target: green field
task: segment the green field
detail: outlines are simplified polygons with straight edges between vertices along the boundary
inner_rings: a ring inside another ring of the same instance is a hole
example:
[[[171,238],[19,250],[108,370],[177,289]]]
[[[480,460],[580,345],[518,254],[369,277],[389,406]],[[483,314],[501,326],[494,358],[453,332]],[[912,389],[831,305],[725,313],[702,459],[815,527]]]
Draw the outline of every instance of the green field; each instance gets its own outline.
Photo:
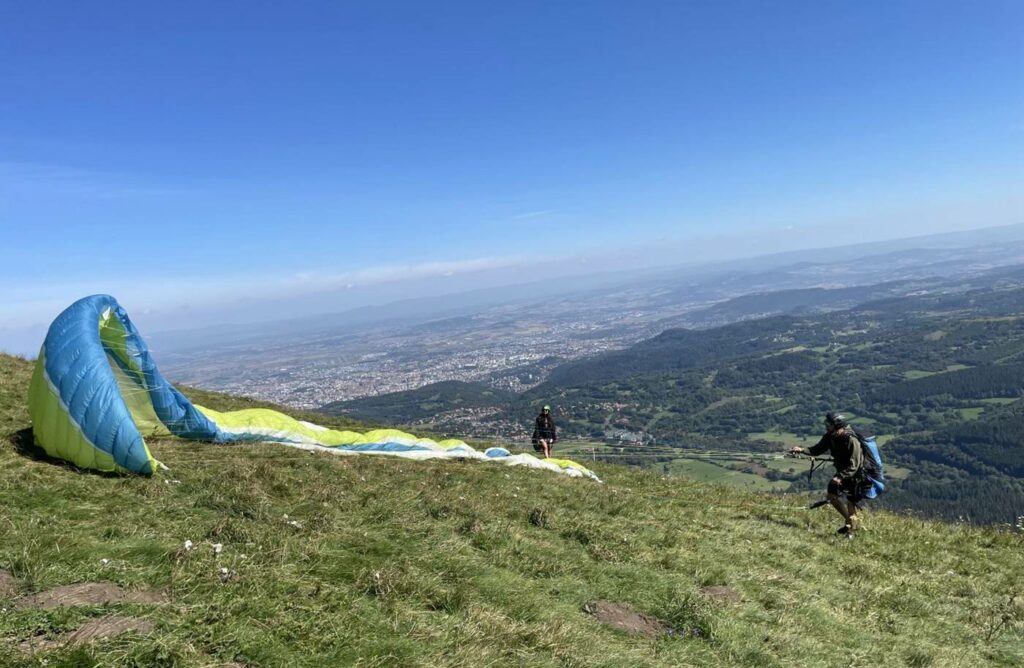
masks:
[[[802,436],[789,432],[768,431],[766,432],[753,432],[748,435],[748,439],[753,440],[762,440],[773,443],[778,443],[781,448],[791,448],[796,446],[807,447],[814,445],[818,440],[817,438],[811,438]]]
[[[947,365],[944,371],[939,372],[918,370],[911,370],[904,372],[904,378],[908,380],[912,380],[936,375],[940,373],[944,373],[961,370],[969,368],[967,365],[959,364],[953,364],[951,365]]]
[[[1015,397],[995,397],[997,398],[980,399],[972,400],[983,405],[981,406],[971,406],[955,409],[962,420],[969,421],[977,420],[984,414],[995,408],[1006,406],[1016,403],[1020,398]]]
[[[1019,397],[994,397],[996,398],[978,399],[977,401],[982,404],[1000,406],[1013,404],[1019,401]]]
[[[955,409],[962,420],[969,421],[978,419],[985,410],[983,407],[971,407]]]

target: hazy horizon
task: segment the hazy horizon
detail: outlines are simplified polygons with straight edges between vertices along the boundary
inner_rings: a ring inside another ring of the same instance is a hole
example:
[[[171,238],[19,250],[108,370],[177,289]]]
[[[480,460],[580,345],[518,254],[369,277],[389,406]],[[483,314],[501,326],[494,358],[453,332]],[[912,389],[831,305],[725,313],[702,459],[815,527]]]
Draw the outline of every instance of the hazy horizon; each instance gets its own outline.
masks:
[[[539,288],[556,295],[569,291],[584,290],[603,283],[626,283],[637,280],[644,272],[687,271],[699,276],[749,260],[762,262],[778,257],[780,264],[801,261],[828,261],[828,252],[855,252],[862,249],[866,256],[887,253],[887,243],[894,248],[955,248],[994,243],[1009,239],[1024,240],[1024,223],[1009,225],[940,232],[925,235],[884,237],[834,246],[822,243],[832,238],[826,229],[815,234],[800,233],[801,243],[771,247],[772,238],[754,239],[752,244],[741,245],[730,239],[698,239],[687,246],[695,256],[679,261],[680,244],[623,249],[601,255],[566,258],[569,262],[556,268],[523,274],[531,265],[526,259],[490,265],[469,263],[420,267],[417,276],[409,277],[384,272],[365,281],[358,289],[347,287],[302,291],[300,282],[292,294],[267,294],[262,301],[249,297],[187,304],[171,301],[162,306],[131,289],[128,294],[115,295],[148,334],[157,336],[221,328],[239,327],[343,315],[364,309],[381,310],[402,303],[422,303],[428,307],[445,296],[457,299],[478,293],[487,301],[515,299],[506,292],[530,288],[518,298],[524,298]],[[0,327],[0,352],[31,356],[37,351],[50,321],[73,300],[104,290],[70,292],[64,302],[54,295],[51,314],[38,321],[21,326]],[[634,262],[609,265],[616,258]],[[52,304],[38,304],[41,311]]]

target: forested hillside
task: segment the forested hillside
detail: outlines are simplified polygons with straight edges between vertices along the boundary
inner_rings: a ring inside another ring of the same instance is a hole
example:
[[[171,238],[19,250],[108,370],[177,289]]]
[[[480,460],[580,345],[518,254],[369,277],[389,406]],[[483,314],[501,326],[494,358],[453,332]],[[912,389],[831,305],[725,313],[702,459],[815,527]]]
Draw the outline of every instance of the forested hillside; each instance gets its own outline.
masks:
[[[1024,283],[1020,268],[995,272],[959,285],[938,285],[900,297],[887,297],[835,312],[750,319],[707,330],[672,329],[633,347],[557,367],[546,383],[511,400],[493,403],[490,414],[471,421],[436,402],[430,406],[440,417],[430,422],[434,428],[476,431],[479,435],[498,436],[520,424],[525,431],[536,406],[553,402],[565,437],[621,446],[617,460],[670,469],[673,462],[691,448],[763,453],[812,442],[821,434],[823,413],[837,409],[851,416],[858,428],[878,435],[888,461],[910,471],[884,498],[883,505],[976,522],[1012,523],[1024,510],[1024,442],[1018,427],[1024,416]],[[401,393],[374,399],[376,420],[412,418],[415,397]],[[806,485],[800,471],[784,469],[771,472],[771,478],[788,480],[795,489]],[[340,404],[331,411],[359,417],[357,404]]]

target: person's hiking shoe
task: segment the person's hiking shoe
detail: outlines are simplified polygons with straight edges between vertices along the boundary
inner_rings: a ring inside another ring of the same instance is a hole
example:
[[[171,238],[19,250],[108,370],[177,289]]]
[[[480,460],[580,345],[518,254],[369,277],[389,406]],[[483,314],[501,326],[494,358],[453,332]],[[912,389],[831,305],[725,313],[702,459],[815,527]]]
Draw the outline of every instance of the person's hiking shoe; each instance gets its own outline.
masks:
[[[837,529],[836,533],[840,535],[852,535],[852,531],[850,525],[847,524]]]

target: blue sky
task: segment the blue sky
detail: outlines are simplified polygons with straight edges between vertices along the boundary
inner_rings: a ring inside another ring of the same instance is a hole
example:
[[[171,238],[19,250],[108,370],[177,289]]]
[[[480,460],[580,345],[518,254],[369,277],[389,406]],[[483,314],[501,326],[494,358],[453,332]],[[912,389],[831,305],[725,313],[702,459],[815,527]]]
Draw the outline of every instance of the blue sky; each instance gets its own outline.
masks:
[[[371,286],[449,277],[451,289],[475,286],[490,271],[532,276],[536,265],[572,267],[575,257],[612,257],[618,248],[674,248],[683,262],[690,238],[719,238],[721,255],[821,243],[844,243],[929,232],[1023,222],[1024,88],[1024,2],[949,2],[751,1],[663,2],[16,2],[0,0],[0,230],[6,262],[0,263],[0,329],[47,322],[61,307],[86,292],[110,291],[132,310],[176,316],[184,304],[207,303],[209,321],[219,304],[258,303],[260,295],[331,294],[318,307],[327,312],[376,298]]]

